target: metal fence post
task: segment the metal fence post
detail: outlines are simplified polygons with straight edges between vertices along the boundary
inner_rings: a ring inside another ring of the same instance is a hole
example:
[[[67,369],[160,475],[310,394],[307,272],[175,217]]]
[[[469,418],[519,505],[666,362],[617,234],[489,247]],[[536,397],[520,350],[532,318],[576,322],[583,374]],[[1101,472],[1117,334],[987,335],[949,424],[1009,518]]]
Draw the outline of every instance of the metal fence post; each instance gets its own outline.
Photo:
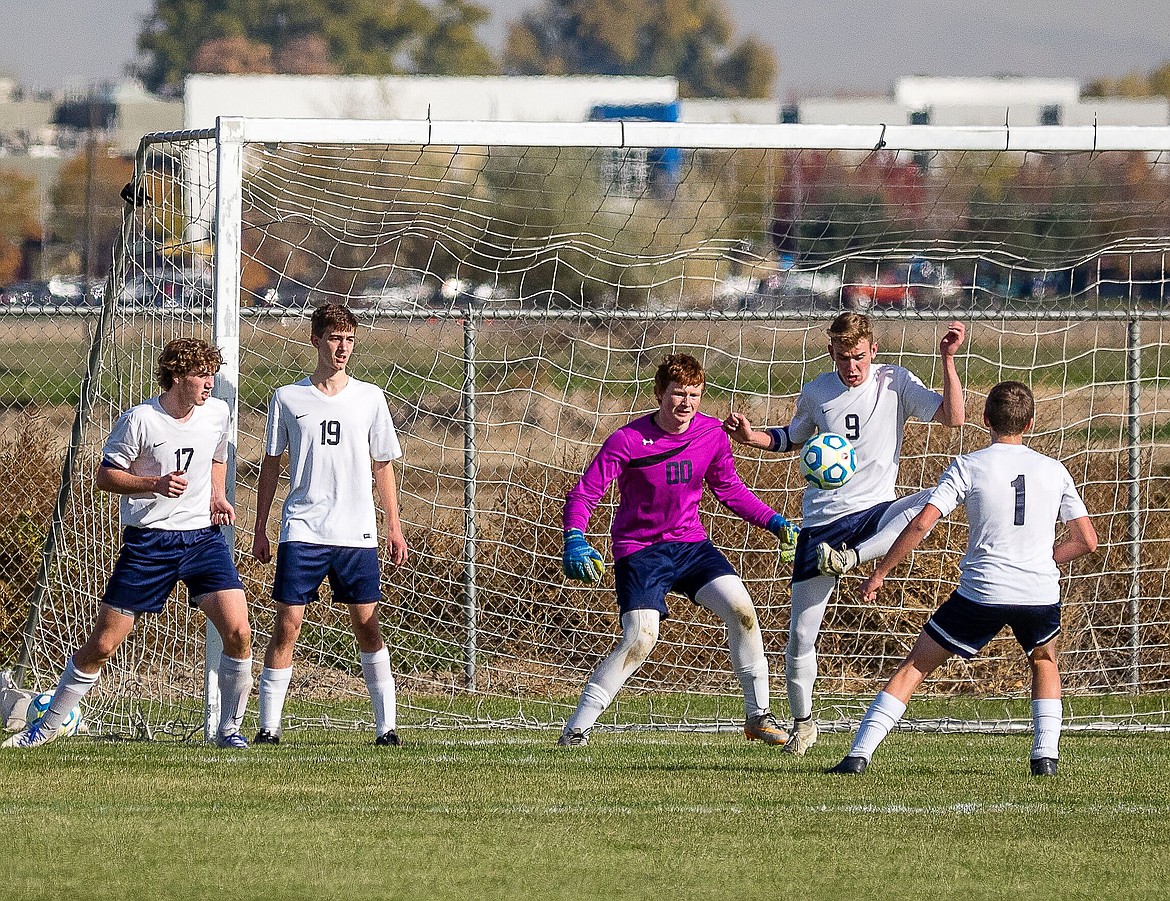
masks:
[[[1141,460],[1141,380],[1142,376],[1141,321],[1136,317],[1129,319],[1127,339],[1128,370],[1127,374],[1128,390],[1127,424],[1128,428],[1128,534],[1130,569],[1128,593],[1130,625],[1130,681],[1134,691],[1140,690],[1140,645],[1141,619],[1140,606],[1141,586],[1140,575],[1141,553],[1141,496],[1140,492]]]
[[[473,692],[476,688],[477,646],[476,524],[476,480],[477,476],[476,443],[476,325],[474,313],[470,310],[464,320],[464,358],[465,371],[462,392],[462,404],[465,452],[464,463],[464,498],[465,530],[463,551],[464,569],[463,589],[465,614],[465,638],[464,651],[466,687]]]

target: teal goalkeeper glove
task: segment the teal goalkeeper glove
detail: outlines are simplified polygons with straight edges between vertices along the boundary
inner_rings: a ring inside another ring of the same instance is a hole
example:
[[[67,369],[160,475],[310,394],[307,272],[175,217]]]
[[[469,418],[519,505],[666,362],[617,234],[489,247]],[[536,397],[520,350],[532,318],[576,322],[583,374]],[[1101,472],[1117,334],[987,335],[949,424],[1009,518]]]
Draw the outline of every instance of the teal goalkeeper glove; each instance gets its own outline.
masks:
[[[566,576],[572,579],[592,584],[600,581],[605,569],[605,564],[600,554],[588,542],[580,529],[569,529],[564,534],[563,570]]]
[[[780,560],[785,563],[790,563],[794,560],[797,540],[800,528],[790,523],[781,514],[773,514],[767,525],[767,529],[780,539]]]

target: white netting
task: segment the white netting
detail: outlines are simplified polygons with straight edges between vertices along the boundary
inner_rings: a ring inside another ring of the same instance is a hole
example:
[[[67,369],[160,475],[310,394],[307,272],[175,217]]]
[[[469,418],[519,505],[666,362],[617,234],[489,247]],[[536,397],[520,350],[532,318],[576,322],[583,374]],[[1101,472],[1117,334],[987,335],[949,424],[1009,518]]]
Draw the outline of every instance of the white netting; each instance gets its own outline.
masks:
[[[404,444],[400,502],[413,558],[403,571],[386,570],[386,620],[404,722],[553,723],[564,719],[591,668],[613,647],[618,627],[610,576],[599,590],[567,585],[560,572],[560,514],[565,492],[606,434],[654,404],[649,380],[663,354],[686,349],[708,367],[707,413],[744,409],[761,425],[787,422],[800,385],[826,368],[824,325],[844,306],[874,310],[882,359],[903,364],[938,388],[937,341],[955,314],[971,322],[960,362],[970,424],[960,432],[910,425],[899,485],[907,492],[932,483],[953,455],[985,443],[979,412],[988,387],[1008,377],[1033,385],[1039,400],[1035,446],[1064,460],[1082,488],[1103,543],[1065,579],[1064,669],[1074,724],[1165,726],[1170,678],[1170,617],[1165,600],[1168,563],[1163,303],[1170,229],[1167,156],[1155,152],[1039,153],[941,150],[685,149],[676,154],[590,146],[458,146],[243,142],[240,221],[231,235],[215,217],[215,141],[208,138],[154,142],[141,157],[137,183],[150,197],[128,220],[124,277],[118,271],[88,431],[30,659],[41,686],[52,680],[95,607],[118,544],[114,504],[92,491],[91,470],[114,416],[149,391],[154,357],[169,336],[213,333],[211,260],[235,269],[229,246],[240,247],[238,550],[254,614],[258,656],[268,635],[270,570],[247,559],[267,396],[312,368],[306,311],[323,300],[344,300],[360,310],[363,323],[351,372],[384,386]],[[952,587],[967,532],[959,515],[938,529],[875,605],[858,605],[848,578],[826,618],[820,644],[819,715],[832,722],[854,717]],[[717,620],[676,597],[659,646],[601,724],[709,727],[734,721],[742,709]],[[200,729],[201,621],[174,604],[162,618],[148,619],[109,667],[96,696],[102,725],[114,731]],[[310,608],[298,647],[291,697],[302,720],[352,723],[364,692],[344,611],[323,602]],[[764,626],[779,713],[789,588],[772,539],[708,503],[704,512],[714,538],[745,577]],[[973,663],[948,665],[930,688],[955,695],[967,728],[1012,728],[1027,719],[1025,666],[1011,639],[1000,638]],[[800,487],[792,459],[740,451],[743,479],[776,508],[797,517]],[[592,536],[607,555],[612,496],[592,520]]]

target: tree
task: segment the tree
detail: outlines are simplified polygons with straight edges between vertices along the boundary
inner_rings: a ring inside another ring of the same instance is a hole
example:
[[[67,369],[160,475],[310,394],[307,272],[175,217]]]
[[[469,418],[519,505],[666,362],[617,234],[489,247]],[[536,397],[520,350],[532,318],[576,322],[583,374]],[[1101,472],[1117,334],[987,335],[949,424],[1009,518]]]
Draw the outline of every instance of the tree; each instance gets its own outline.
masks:
[[[272,48],[268,45],[239,36],[207,40],[198,49],[192,61],[192,71],[199,73],[224,74],[240,74],[269,73],[273,72]]]
[[[109,155],[104,147],[94,154],[92,178],[89,173],[89,155],[85,150],[62,165],[51,193],[53,212],[50,228],[61,241],[78,245],[85,259],[84,247],[88,239],[90,265],[93,272],[103,272],[107,267],[121,226],[123,207],[120,191],[134,175],[134,164],[132,160]],[[88,221],[90,233],[85,233]]]
[[[12,169],[0,168],[0,284],[8,283],[17,276],[21,259],[21,245],[24,240],[39,234],[38,213],[35,179]]]
[[[402,0],[390,4],[377,0],[352,0],[344,4],[331,0],[157,0],[137,40],[142,58],[136,72],[150,90],[177,95],[187,74],[197,71],[275,71],[302,74],[485,74],[496,71],[494,59],[474,35],[474,29],[488,14],[471,0],[444,0],[436,9],[421,0]]]
[[[682,96],[768,97],[777,70],[773,54],[760,42],[751,38],[732,46],[732,25],[720,0],[546,0],[542,7],[526,14],[510,29],[504,59],[505,68],[522,75],[594,74],[668,76],[678,77]]]

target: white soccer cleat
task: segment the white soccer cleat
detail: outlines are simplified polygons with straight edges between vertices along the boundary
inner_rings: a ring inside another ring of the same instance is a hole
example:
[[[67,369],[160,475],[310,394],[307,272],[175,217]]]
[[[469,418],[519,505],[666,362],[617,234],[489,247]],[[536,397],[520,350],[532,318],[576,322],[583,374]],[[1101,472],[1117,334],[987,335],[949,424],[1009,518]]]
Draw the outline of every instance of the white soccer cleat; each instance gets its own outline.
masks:
[[[560,747],[586,747],[589,743],[589,729],[584,730],[574,729],[570,730],[566,728],[559,737],[556,744]]]
[[[839,549],[834,549],[824,542],[820,542],[816,548],[818,570],[823,574],[838,576],[843,575],[859,565],[859,557],[856,550],[849,549],[844,545]]]
[[[7,739],[0,747],[7,748],[30,749],[49,743],[66,734],[68,729],[67,725],[63,724],[54,730],[43,727],[41,723],[37,722]]]
[[[819,733],[816,722],[812,717],[807,719],[795,721],[787,742],[784,747],[785,752],[798,756],[802,756],[818,741]]]

